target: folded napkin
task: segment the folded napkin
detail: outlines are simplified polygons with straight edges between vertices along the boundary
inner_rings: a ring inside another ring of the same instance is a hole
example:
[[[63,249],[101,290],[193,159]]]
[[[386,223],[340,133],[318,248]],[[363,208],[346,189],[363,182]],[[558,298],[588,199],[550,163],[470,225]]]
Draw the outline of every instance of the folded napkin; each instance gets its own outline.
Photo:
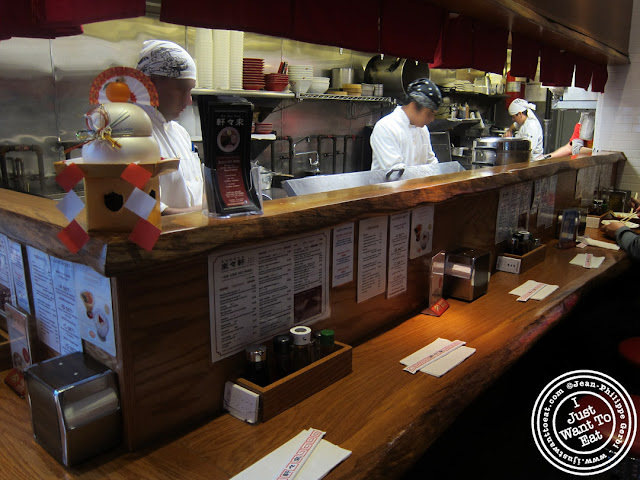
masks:
[[[304,430],[297,435],[231,479],[232,480],[267,480],[276,479],[278,475],[288,463],[308,436],[310,430]],[[317,480],[323,478],[337,465],[350,456],[351,451],[339,447],[327,441],[322,439],[295,477],[295,480]]]
[[[461,346],[451,351],[445,355],[419,369],[419,371],[438,377],[440,377],[475,353],[476,349],[464,346]],[[445,347],[451,343],[448,339],[439,338],[431,343],[400,361],[401,364],[408,366],[413,364]]]

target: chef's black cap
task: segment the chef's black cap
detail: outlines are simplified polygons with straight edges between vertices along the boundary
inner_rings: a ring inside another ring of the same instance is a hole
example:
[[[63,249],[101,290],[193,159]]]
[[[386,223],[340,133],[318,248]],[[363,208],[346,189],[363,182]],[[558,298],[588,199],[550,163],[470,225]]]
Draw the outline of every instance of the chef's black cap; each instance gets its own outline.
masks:
[[[407,96],[413,101],[424,107],[434,110],[438,110],[443,101],[441,92],[437,86],[433,82],[426,78],[420,78],[410,83],[407,88]]]

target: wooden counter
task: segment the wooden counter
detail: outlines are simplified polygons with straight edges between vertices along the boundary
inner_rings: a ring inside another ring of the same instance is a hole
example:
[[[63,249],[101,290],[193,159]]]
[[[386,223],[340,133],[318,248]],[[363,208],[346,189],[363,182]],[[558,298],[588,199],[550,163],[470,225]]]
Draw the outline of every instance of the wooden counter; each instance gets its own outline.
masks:
[[[617,167],[626,159],[621,152],[518,164],[266,202],[264,215],[214,220],[197,213],[163,218],[163,232],[152,252],[146,252],[128,241],[125,234],[96,234],[79,254],[71,255],[55,236],[68,223],[51,200],[0,190],[0,233],[59,258],[88,265],[111,280],[116,358],[85,342],[84,350],[117,372],[123,416],[124,446],[133,451],[159,439],[169,439],[221,414],[224,382],[238,378],[245,359],[239,354],[211,363],[209,302],[208,255],[239,246],[257,246],[264,242],[329,228],[371,217],[405,212],[419,205],[435,204],[433,253],[462,246],[490,251],[492,264],[504,246],[494,244],[500,188],[556,175],[555,210],[573,207],[580,201],[574,197],[578,170],[598,165],[614,165],[608,184],[615,185]],[[427,305],[429,256],[407,261],[407,291],[388,299],[384,294],[360,303],[356,302],[356,281],[329,290],[331,316],[312,325],[316,329],[333,328],[339,341],[354,346],[354,373],[313,398],[260,426],[252,428],[224,415],[181,440],[210,460],[227,474],[256,460],[272,446],[308,426],[329,430],[328,439],[346,448],[359,450],[344,468],[365,472],[366,454],[372,455],[372,470],[413,435],[425,442],[405,455],[417,455],[473,397],[522,354],[543,331],[560,318],[575,298],[574,294],[598,278],[614,273],[625,254],[606,252],[607,261],[597,272],[567,267],[569,253],[552,250],[544,268],[536,267],[519,276],[500,273],[492,277],[489,295],[469,304],[456,301],[442,319],[413,317]],[[445,381],[416,376],[408,379],[396,362],[431,341],[437,336],[461,338],[480,350],[469,363],[451,373]],[[540,281],[560,283],[563,287],[545,302],[520,304],[502,293],[536,274]],[[255,451],[250,459],[231,465],[230,447],[246,441]],[[555,237],[555,226],[538,228],[534,217],[530,229],[545,242]],[[465,395],[451,395],[453,386],[470,367],[473,374],[465,379]],[[377,349],[383,352],[379,369],[373,369]],[[272,434],[271,426],[282,423],[284,429]],[[369,438],[376,431],[383,435],[378,439]],[[362,420],[350,412],[362,412]]]
[[[0,435],[4,444],[0,460],[7,478],[45,478],[90,479],[112,478],[195,479],[229,479],[305,428],[313,427],[325,430],[327,440],[354,453],[325,478],[330,479],[398,479],[444,430],[463,409],[568,313],[581,296],[590,294],[595,286],[616,276],[630,265],[624,253],[592,247],[579,251],[607,257],[600,268],[591,270],[567,264],[578,249],[561,250],[549,247],[545,262],[520,275],[499,272],[491,277],[488,293],[471,303],[453,300],[448,311],[440,318],[417,315],[353,349],[353,373],[266,423],[251,426],[225,414],[168,443],[152,445],[135,453],[112,452],[101,456],[78,468],[66,470],[33,441],[27,405],[4,386],[0,387]],[[475,354],[441,378],[404,372],[399,360],[439,337],[465,340],[469,346],[477,349]],[[529,279],[560,285],[559,289],[543,301],[518,302],[507,292]]]

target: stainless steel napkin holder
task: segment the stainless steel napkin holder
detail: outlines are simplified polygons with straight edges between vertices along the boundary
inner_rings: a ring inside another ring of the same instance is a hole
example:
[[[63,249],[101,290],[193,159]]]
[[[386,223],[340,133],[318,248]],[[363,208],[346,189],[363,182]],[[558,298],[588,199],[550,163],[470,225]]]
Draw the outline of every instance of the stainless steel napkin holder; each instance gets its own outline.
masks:
[[[445,264],[444,293],[446,297],[452,297],[468,301],[472,301],[483,295],[487,292],[490,275],[490,252],[467,248],[461,248],[447,253]]]
[[[121,439],[121,414],[115,373],[92,358],[84,356],[80,351],[67,355],[53,358],[29,367],[25,372],[34,437],[51,455],[64,465],[69,466],[75,465],[120,443]]]

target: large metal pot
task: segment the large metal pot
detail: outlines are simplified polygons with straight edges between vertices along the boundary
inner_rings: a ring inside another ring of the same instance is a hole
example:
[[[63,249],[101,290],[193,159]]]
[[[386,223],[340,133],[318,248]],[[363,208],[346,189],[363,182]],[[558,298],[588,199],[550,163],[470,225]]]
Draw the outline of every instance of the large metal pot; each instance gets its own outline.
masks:
[[[389,96],[398,100],[403,98],[407,87],[411,82],[419,78],[429,78],[429,69],[428,64],[399,58],[391,56],[386,56],[382,58],[378,55],[371,58],[366,67],[364,77],[365,83],[380,84],[384,85],[385,96]]]
[[[490,137],[485,137],[474,140],[473,145],[472,163],[474,169],[488,166],[497,166],[530,161],[530,152],[531,148],[529,140],[518,138]]]

